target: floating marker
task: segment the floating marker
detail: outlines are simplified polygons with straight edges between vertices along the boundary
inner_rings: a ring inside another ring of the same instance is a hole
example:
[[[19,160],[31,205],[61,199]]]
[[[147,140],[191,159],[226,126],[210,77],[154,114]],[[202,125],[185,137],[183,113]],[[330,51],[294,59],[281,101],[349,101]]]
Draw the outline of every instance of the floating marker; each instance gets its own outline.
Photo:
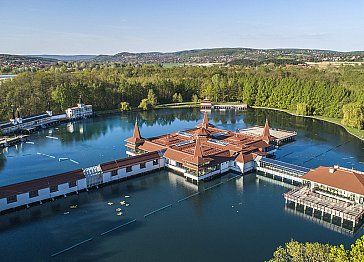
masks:
[[[62,161],[68,160],[68,158],[65,158],[64,157],[57,159],[61,162]]]
[[[179,203],[193,197],[200,194],[200,192],[196,192],[198,193],[195,193],[182,199],[178,200],[178,204]]]
[[[206,191],[213,188],[218,186],[222,184],[223,184],[223,182],[219,182],[221,183],[216,184],[205,189],[205,191]]]
[[[145,219],[146,217],[158,212],[170,207],[172,207],[172,204],[165,206],[161,208],[155,210],[149,213],[148,212],[145,216],[144,214]]]
[[[72,159],[70,159],[68,160],[76,164],[78,164],[80,163]]]
[[[38,155],[46,156],[51,158],[55,159],[55,156],[50,155],[42,153],[37,152]]]
[[[46,138],[58,140],[59,138],[51,136],[45,136]]]
[[[68,251],[76,247],[88,242],[93,240],[93,238],[88,238],[90,239],[85,240],[74,245],[70,247],[58,252],[51,255],[51,257],[54,257],[58,255]]]
[[[102,233],[101,232],[101,236],[102,236],[118,229],[122,227],[126,226],[135,222],[136,222],[136,219],[133,220],[119,226],[113,228],[109,230]]]

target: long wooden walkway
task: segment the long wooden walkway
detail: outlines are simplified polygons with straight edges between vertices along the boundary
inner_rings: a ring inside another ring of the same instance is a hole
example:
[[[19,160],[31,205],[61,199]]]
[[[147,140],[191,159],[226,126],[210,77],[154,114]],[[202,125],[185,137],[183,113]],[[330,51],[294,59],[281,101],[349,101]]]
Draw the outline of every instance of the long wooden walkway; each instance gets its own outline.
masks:
[[[301,177],[305,174],[311,170],[308,168],[284,162],[269,158],[263,158],[258,162],[258,166],[256,167],[257,171],[259,171],[264,174],[270,174],[272,175],[274,179],[278,178],[282,181],[287,180],[293,184],[294,182],[301,183],[302,183],[302,181]]]

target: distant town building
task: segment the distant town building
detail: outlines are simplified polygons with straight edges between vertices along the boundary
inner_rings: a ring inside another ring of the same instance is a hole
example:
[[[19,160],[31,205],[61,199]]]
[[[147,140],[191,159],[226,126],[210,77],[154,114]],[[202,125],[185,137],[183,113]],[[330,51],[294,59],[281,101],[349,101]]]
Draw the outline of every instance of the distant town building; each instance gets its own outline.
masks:
[[[15,110],[15,106],[12,106],[12,115],[11,119],[7,122],[0,123],[0,130],[3,135],[17,133],[30,133],[36,129],[42,127],[46,127],[58,123],[65,118],[65,115],[59,115],[53,116],[53,111],[52,113],[50,102],[48,102],[47,107],[46,113],[32,116],[22,117],[19,109]]]
[[[76,107],[73,107],[66,109],[66,114],[67,118],[72,120],[90,117],[94,114],[93,113],[92,105],[85,105],[83,102],[82,96],[80,94],[79,101],[79,102]]]
[[[200,102],[200,108],[203,110],[211,110],[212,108],[212,102],[208,99],[206,98]]]
[[[200,109],[205,111],[205,110],[209,111],[207,110],[231,110],[242,111],[247,109],[247,104],[242,103],[240,104],[235,104],[230,103],[222,104],[214,104],[208,99],[206,98],[200,102]]]

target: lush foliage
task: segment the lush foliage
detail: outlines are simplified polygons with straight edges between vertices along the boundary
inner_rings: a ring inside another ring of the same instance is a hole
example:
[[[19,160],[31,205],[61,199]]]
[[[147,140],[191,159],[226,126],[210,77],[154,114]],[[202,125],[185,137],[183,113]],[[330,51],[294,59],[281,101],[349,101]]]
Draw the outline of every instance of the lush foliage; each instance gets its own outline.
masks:
[[[347,126],[356,128],[360,129],[364,129],[364,105],[359,103],[349,103],[343,106],[343,116],[342,123]]]
[[[123,111],[130,111],[131,109],[131,107],[129,103],[127,102],[121,102],[120,105],[120,110]]]
[[[77,103],[78,96],[82,94],[85,102],[93,104],[95,110],[106,110],[120,108],[121,102],[128,102],[132,108],[139,105],[143,109],[153,108],[158,104],[185,101],[197,101],[202,98],[207,97],[216,102],[243,101],[251,105],[291,110],[302,114],[341,118],[345,116],[345,123],[358,127],[363,126],[363,121],[358,111],[348,113],[352,109],[343,106],[350,103],[354,103],[362,108],[364,104],[364,66],[333,68],[322,70],[311,68],[262,66],[256,68],[230,67],[195,67],[191,66],[167,68],[156,65],[145,65],[141,66],[106,64],[93,67],[76,67],[56,66],[33,73],[23,73],[11,80],[2,82],[0,88],[0,119],[8,119],[12,103],[21,108],[22,115],[36,114],[44,111],[48,100],[52,100],[53,111],[61,112],[66,108]]]
[[[291,241],[286,243],[284,247],[280,247],[274,252],[273,257],[269,262],[355,262],[364,261],[364,235],[362,237],[356,240],[355,244],[351,245],[350,249],[346,250],[343,245],[337,246],[332,246],[327,244],[313,243],[300,243],[296,241]]]

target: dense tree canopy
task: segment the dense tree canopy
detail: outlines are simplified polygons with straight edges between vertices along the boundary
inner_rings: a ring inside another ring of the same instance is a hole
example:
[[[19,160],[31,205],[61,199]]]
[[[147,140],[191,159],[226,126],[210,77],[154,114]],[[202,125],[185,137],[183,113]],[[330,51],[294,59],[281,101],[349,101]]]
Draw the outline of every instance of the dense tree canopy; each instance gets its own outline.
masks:
[[[360,107],[364,106],[364,66],[333,68],[322,70],[311,68],[263,66],[255,68],[247,68],[238,66],[230,67],[223,66],[205,67],[190,66],[166,68],[158,65],[124,65],[106,64],[79,68],[75,67],[56,66],[33,73],[23,73],[10,80],[2,81],[0,88],[0,118],[4,120],[10,116],[10,109],[12,104],[20,108],[22,115],[36,114],[45,111],[48,99],[52,101],[53,111],[60,112],[70,106],[74,106],[77,102],[78,97],[81,93],[85,102],[93,104],[95,110],[106,110],[120,108],[120,102],[128,102],[131,107],[137,107],[145,99],[143,105],[152,108],[157,104],[185,101],[194,101],[206,97],[216,102],[243,101],[251,105],[287,109],[304,114],[342,118],[346,114],[350,119],[345,120],[348,124],[351,120],[351,116],[358,116],[358,110],[352,114],[343,112],[343,106],[350,103],[354,103]],[[360,121],[354,125],[361,128],[364,123]]]
[[[355,262],[364,261],[364,236],[360,237],[362,238],[357,239],[355,243],[351,245],[351,249],[345,249],[344,245],[336,246],[332,246],[327,244],[315,243],[301,243],[293,240],[287,243],[286,243],[284,247],[280,247],[274,252],[273,257],[269,262]]]

